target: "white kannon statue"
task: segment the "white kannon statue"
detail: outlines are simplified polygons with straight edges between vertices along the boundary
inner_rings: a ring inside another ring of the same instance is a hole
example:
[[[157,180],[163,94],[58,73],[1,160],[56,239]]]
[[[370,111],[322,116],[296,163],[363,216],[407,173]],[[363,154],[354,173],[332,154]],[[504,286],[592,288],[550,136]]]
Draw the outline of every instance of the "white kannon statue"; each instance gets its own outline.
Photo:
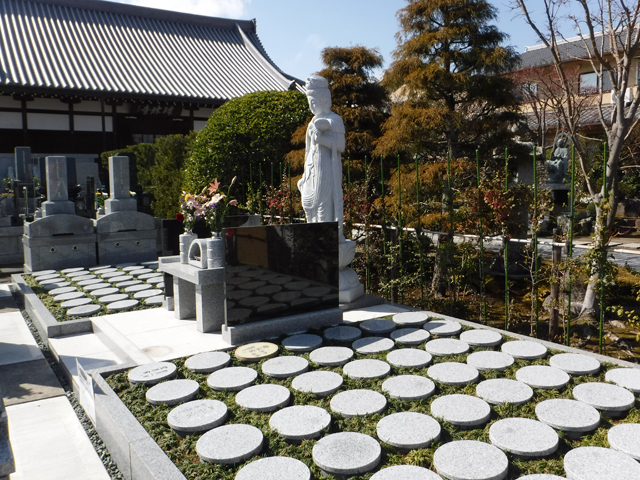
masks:
[[[336,114],[331,111],[331,96],[326,78],[314,76],[307,79],[306,88],[310,108],[314,116],[307,129],[304,171],[303,177],[298,183],[298,187],[301,193],[302,205],[309,223],[338,221],[339,241],[342,244],[345,240],[343,233],[343,216],[342,165],[341,155],[345,148],[345,129],[342,119]]]

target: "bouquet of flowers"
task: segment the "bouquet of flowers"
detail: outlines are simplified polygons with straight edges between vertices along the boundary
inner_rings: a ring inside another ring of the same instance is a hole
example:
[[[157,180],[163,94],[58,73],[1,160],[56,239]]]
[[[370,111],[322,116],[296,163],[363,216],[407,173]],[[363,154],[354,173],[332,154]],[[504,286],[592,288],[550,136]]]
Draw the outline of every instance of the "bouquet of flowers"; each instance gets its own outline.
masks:
[[[237,200],[230,196],[230,192],[231,188],[235,182],[237,177],[234,177],[224,193],[219,183],[216,178],[209,186],[205,188],[208,192],[210,196],[202,206],[204,213],[204,218],[213,235],[218,236],[222,230],[224,217],[229,212],[229,206],[237,206]]]
[[[204,205],[208,200],[207,196],[199,195],[194,195],[183,191],[183,193],[179,200],[180,200],[180,212],[176,214],[176,219],[182,222],[184,227],[185,233],[191,233],[197,220],[204,218]]]

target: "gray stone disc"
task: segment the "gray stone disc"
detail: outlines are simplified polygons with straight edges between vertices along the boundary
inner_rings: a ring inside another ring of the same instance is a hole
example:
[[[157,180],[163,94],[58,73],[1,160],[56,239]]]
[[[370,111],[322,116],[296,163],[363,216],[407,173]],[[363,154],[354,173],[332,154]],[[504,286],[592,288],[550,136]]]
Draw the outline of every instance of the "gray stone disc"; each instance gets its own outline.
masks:
[[[428,321],[429,317],[425,312],[404,312],[393,315],[392,319],[394,323],[400,326],[411,327],[421,327]]]
[[[42,285],[45,291],[49,292],[54,289],[59,288],[68,287],[71,285],[70,282],[65,282],[59,281],[61,282],[56,282],[45,284],[47,285]]]
[[[153,261],[149,261],[141,262],[140,265],[144,266],[150,269],[157,269],[159,265],[157,260],[151,260]]]
[[[261,297],[252,296],[239,300],[238,304],[241,306],[253,309],[261,307],[269,303],[270,299],[267,297]]]
[[[266,361],[262,366],[262,372],[267,376],[275,378],[287,378],[299,375],[307,371],[309,367],[309,363],[304,357],[290,356],[279,356]]]
[[[474,347],[493,347],[499,345],[503,340],[502,335],[495,331],[480,329],[473,329],[461,332],[459,339]]]
[[[254,291],[258,288],[266,285],[267,281],[250,281],[248,282],[242,283],[238,285],[238,288],[248,290]]]
[[[43,270],[41,271],[32,272],[31,274],[33,278],[36,278],[41,277],[46,275],[50,275],[56,273],[56,271],[54,270]]]
[[[56,273],[50,273],[52,274],[48,274],[37,276],[39,277],[34,277],[37,282],[42,284],[45,281],[53,279],[62,279],[64,278],[60,275]]]
[[[153,285],[147,284],[135,284],[137,285],[127,286],[124,290],[125,293],[133,293],[151,289]]]
[[[336,475],[354,475],[369,472],[377,466],[381,458],[381,447],[375,439],[367,435],[354,432],[342,432],[325,436],[314,445],[312,452],[312,457],[315,464],[325,472]]]
[[[449,385],[465,385],[471,383],[475,383],[479,377],[479,373],[477,369],[469,365],[453,362],[444,362],[430,366],[427,371],[427,375],[434,380],[441,383]]]
[[[219,391],[239,391],[250,386],[257,378],[258,374],[256,371],[248,367],[226,367],[212,373],[207,379],[207,383],[211,389]]]
[[[231,424],[217,427],[209,431],[201,436],[196,445],[196,451],[202,461],[217,464],[234,464],[249,459],[261,451],[263,444],[263,434],[259,429],[253,426],[241,424]]]
[[[436,450],[433,457],[433,464],[438,474],[449,480],[501,480],[507,477],[509,464],[507,456],[500,450],[494,446],[483,442],[472,440],[460,440],[450,442],[443,445]]]
[[[255,291],[255,294],[261,296],[266,296],[275,294],[281,292],[283,287],[282,286],[274,285],[268,285],[257,288]]]
[[[442,480],[442,477],[424,467],[409,465],[394,465],[381,470],[372,476],[370,480]]]
[[[277,456],[258,459],[241,468],[235,476],[235,480],[308,480],[312,477],[309,469],[302,461],[289,457]]]
[[[58,295],[54,296],[53,300],[58,303],[83,297],[84,297],[84,293],[76,291],[77,292],[71,292]]]
[[[287,290],[294,291],[301,291],[307,288],[311,285],[310,282],[302,281],[293,281],[295,282],[291,282],[284,284],[284,288]]]
[[[333,290],[329,287],[309,287],[311,288],[307,288],[302,291],[303,295],[316,298],[323,297],[330,293]]]
[[[625,412],[631,409],[635,403],[635,397],[633,393],[619,386],[607,383],[595,382],[591,383],[585,383],[578,385],[573,388],[573,397],[578,400],[588,404],[601,411],[608,412]]]
[[[154,273],[153,270],[145,268],[141,268],[129,272],[129,274],[137,278],[141,275],[149,274],[153,274]]]
[[[640,424],[636,423],[631,424],[620,424],[613,427],[609,430],[607,436],[609,444],[613,449],[624,453],[630,456],[640,462]]]
[[[58,278],[54,278],[40,281],[40,285],[46,288],[47,285],[53,285],[60,286],[60,284],[64,283],[67,284],[63,286],[66,286],[71,284],[69,282],[65,282],[65,279],[62,277],[56,277]]]
[[[354,355],[354,351],[347,347],[329,346],[331,347],[321,347],[311,352],[309,356],[310,360],[315,363],[322,366],[336,366],[343,365],[350,361]]]
[[[316,406],[306,405],[295,405],[297,406],[286,407],[272,415],[269,422],[270,427],[283,437],[287,439],[296,441],[305,439],[316,438],[320,436],[323,430],[327,429],[331,422],[331,415],[324,409]]]
[[[63,302],[60,305],[61,308],[65,308],[68,309],[85,305],[92,303],[92,299],[88,298],[76,298],[78,299],[74,299]]]
[[[110,267],[110,265],[97,265],[99,266],[94,266],[89,268],[88,270],[91,271],[93,271],[105,269]]]
[[[91,291],[90,294],[91,295],[98,298],[102,297],[106,297],[106,296],[115,294],[119,292],[119,289],[118,289],[114,287],[106,287],[108,288],[103,288]],[[128,297],[122,297],[122,299],[123,299]]]
[[[139,304],[138,300],[129,299],[127,300],[122,300],[107,304],[106,308],[109,311],[113,311],[115,312],[128,310],[135,307]]]
[[[308,352],[316,349],[322,346],[322,337],[311,334],[296,334],[298,335],[293,335],[286,338],[282,341],[282,346],[287,350],[294,352]]]
[[[211,399],[204,399],[202,400],[194,400],[183,404],[172,409],[167,416],[167,422],[172,429],[180,436],[184,436],[188,434],[199,434],[224,424],[228,416],[228,410],[226,404],[220,401]]]
[[[564,477],[560,477],[555,475],[547,474],[530,474],[532,475],[528,475],[521,477],[519,477],[518,480],[566,480],[566,478]]]
[[[422,344],[430,338],[430,334],[426,330],[417,328],[402,328],[394,331],[390,334],[390,338],[395,341],[403,345],[410,346],[414,346]]]
[[[431,340],[425,344],[425,350],[435,356],[445,356],[458,355],[466,353],[469,351],[469,346],[467,343],[457,339],[445,338],[436,338],[438,339]]]
[[[600,369],[600,362],[596,359],[587,355],[571,353],[555,354],[549,358],[549,365],[552,367],[558,368],[572,375],[589,375],[597,373]]]
[[[402,349],[396,350],[387,354],[386,358],[387,362],[396,367],[423,368],[429,365],[432,360],[432,356],[426,351],[418,349],[406,348]]]
[[[410,450],[415,449],[426,448],[430,445],[432,441],[436,441],[440,438],[441,430],[440,424],[433,418],[427,415],[415,412],[401,412],[386,416],[377,423],[376,429],[378,438],[382,441],[396,448]]]
[[[101,311],[100,305],[90,304],[88,305],[80,306],[72,308],[67,311],[67,316],[75,316],[84,317],[93,315]]]
[[[474,352],[468,355],[466,362],[481,371],[492,370],[503,371],[512,365],[515,361],[513,357],[503,352],[489,351],[477,351],[479,352]]]
[[[535,412],[538,419],[542,422],[552,427],[565,432],[579,434],[584,434],[594,431],[599,427],[601,418],[599,412],[591,406],[585,403],[569,399],[551,399],[540,402],[535,408]]]
[[[454,336],[458,334],[462,329],[461,325],[457,322],[440,319],[435,319],[437,320],[432,320],[424,324],[423,327],[425,330],[429,331],[431,335],[436,335],[441,337],[450,336]]]
[[[78,276],[71,278],[71,281],[76,283],[81,286],[82,286],[82,282],[84,282],[88,280],[101,280],[96,277],[96,275],[86,274],[87,275]]]
[[[342,376],[334,372],[324,371],[314,371],[310,372],[304,373],[294,378],[291,385],[293,389],[298,391],[312,394],[318,397],[322,397],[330,395],[334,393],[342,386],[343,382]]]
[[[149,272],[151,273],[146,273],[138,275],[137,276],[138,279],[143,280],[147,280],[153,278],[162,278],[164,273],[160,272]]]
[[[396,325],[393,321],[389,320],[381,319],[372,319],[370,320],[365,320],[359,324],[359,328],[366,334],[376,336],[385,335],[390,333],[396,329]]]
[[[516,371],[516,379],[527,384],[533,388],[548,389],[557,389],[559,390],[565,387],[570,380],[569,374],[557,368],[543,365],[530,365],[521,368]]]
[[[206,352],[194,355],[188,358],[185,362],[185,367],[197,373],[211,373],[225,367],[231,363],[231,358],[228,353],[220,351],[215,351],[213,352]]]
[[[137,263],[124,263],[116,265],[116,268],[118,268],[125,272],[128,272],[140,269],[140,268]]]
[[[550,426],[535,420],[527,418],[505,418],[493,423],[489,429],[489,436],[491,443],[502,450],[522,457],[531,458],[536,458],[546,456],[553,453],[558,449],[559,441],[558,435]]]
[[[344,391],[336,394],[331,400],[330,405],[331,410],[347,418],[362,416],[368,416],[383,412],[386,408],[387,404],[386,398],[381,394],[372,390],[362,389],[353,389]]]
[[[605,381],[614,383],[631,391],[637,394],[640,393],[640,369],[634,368],[615,368],[606,372],[605,377]]]
[[[230,300],[240,300],[248,297],[253,294],[252,293],[251,291],[247,290],[234,290],[227,293],[227,299]]]
[[[521,405],[526,403],[533,397],[534,393],[531,387],[526,384],[516,380],[501,378],[484,380],[476,386],[476,395],[491,404],[496,405],[503,403],[507,403],[517,405]]]
[[[154,277],[147,280],[146,279],[146,283],[154,285],[160,284],[164,284],[164,277]]]
[[[547,348],[543,345],[539,343],[531,341],[523,341],[517,340],[515,341],[510,341],[506,342],[501,345],[501,351],[519,359],[528,360],[532,360],[545,357],[547,353]]]
[[[329,341],[334,341],[341,342],[350,343],[358,339],[363,335],[360,329],[352,326],[337,326],[335,327],[331,327],[325,330],[323,334],[324,338]]]
[[[590,447],[579,447],[569,451],[564,458],[564,468],[568,478],[578,480],[637,480],[640,476],[640,464],[629,456],[625,454],[612,449],[592,446]]]
[[[94,291],[103,289],[108,288],[116,288],[111,286],[111,284],[103,282],[99,282],[101,283],[96,283],[82,287],[83,291],[90,293],[92,296]]]
[[[65,287],[58,287],[53,289],[48,292],[50,296],[55,296],[67,293],[73,292],[77,292],[79,288],[72,286],[67,286]]]
[[[144,304],[150,306],[159,306],[163,305],[164,300],[164,296],[162,295],[157,295],[159,296],[150,297],[143,300]]]
[[[491,409],[488,403],[481,399],[473,396],[461,394],[442,395],[431,402],[431,415],[436,418],[449,422],[459,427],[468,428],[476,428],[486,423],[490,419]]]
[[[97,275],[103,275],[109,273],[117,272],[118,270],[117,268],[111,267],[103,267],[99,269],[92,271]]]
[[[383,391],[387,393],[392,398],[408,401],[424,399],[434,394],[436,388],[434,382],[425,377],[417,375],[401,375],[392,377],[384,381],[381,387]]]
[[[88,271],[82,270],[80,271],[74,272],[64,275],[71,279],[76,279],[76,278],[80,279],[80,277],[83,277],[87,275],[92,275],[95,279],[95,275],[90,274]]]
[[[167,362],[155,362],[137,367],[128,372],[128,377],[130,384],[143,383],[147,385],[154,385],[164,380],[170,379],[176,376],[177,372],[177,367],[173,363]]]
[[[110,277],[105,279],[110,283],[115,284],[116,284],[127,281],[132,281],[132,277],[131,277],[127,275],[119,275],[121,276]]]
[[[150,289],[146,290],[140,291],[134,293],[133,298],[139,300],[157,296],[163,294],[163,291],[160,289]]]
[[[63,270],[62,269],[60,273],[65,274],[65,275],[68,274],[83,271],[84,269],[84,267],[74,267],[72,268],[68,268]]]
[[[171,380],[160,383],[150,388],[146,393],[146,398],[148,402],[154,405],[160,405],[165,404],[171,406],[183,402],[187,402],[195,398],[200,389],[199,382],[188,379],[178,379],[176,380]]]
[[[261,385],[250,386],[242,390],[236,395],[235,400],[238,405],[246,410],[262,412],[272,412],[288,404],[291,397],[291,393],[286,387],[275,384],[259,384]]]
[[[385,377],[390,373],[391,369],[390,365],[382,360],[372,359],[362,359],[358,360],[355,360],[348,363],[343,367],[343,373],[353,379],[363,379],[368,380]]]
[[[118,271],[109,271],[111,272],[102,273],[100,274],[101,278],[105,279],[106,280],[114,278],[122,277],[123,276],[122,272]]]
[[[142,281],[138,280],[127,280],[129,281],[117,282],[116,281],[115,286],[119,288],[123,288],[142,284]],[[150,286],[146,285],[147,288],[150,288]]]
[[[357,353],[365,355],[386,352],[393,349],[395,346],[393,340],[383,337],[375,337],[366,337],[356,340],[352,343],[352,347]]]
[[[128,295],[120,293],[115,293],[117,294],[111,294],[99,297],[98,298],[98,302],[102,303],[103,304],[107,304],[128,299],[129,297]]]
[[[91,285],[101,283],[103,283],[102,279],[99,279],[95,278],[93,279],[88,279],[77,282],[77,285],[81,287],[85,287]]]

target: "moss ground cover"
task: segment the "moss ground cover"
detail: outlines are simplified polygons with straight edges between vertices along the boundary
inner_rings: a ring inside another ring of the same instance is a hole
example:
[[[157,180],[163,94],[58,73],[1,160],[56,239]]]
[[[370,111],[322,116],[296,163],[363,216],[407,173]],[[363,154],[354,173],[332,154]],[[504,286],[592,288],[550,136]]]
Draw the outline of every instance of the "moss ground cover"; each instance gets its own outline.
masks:
[[[198,399],[208,398],[223,401],[229,409],[228,423],[242,423],[252,425],[260,429],[266,438],[261,454],[243,463],[234,465],[217,465],[200,462],[195,448],[200,435],[190,435],[182,439],[174,434],[167,423],[167,416],[172,407],[163,406],[155,407],[145,401],[146,386],[139,384],[130,386],[126,372],[109,376],[107,381],[119,397],[169,457],[188,479],[202,480],[211,478],[231,480],[243,466],[260,457],[275,456],[286,456],[299,459],[307,465],[315,477],[333,480],[337,477],[323,475],[312,459],[312,449],[318,439],[304,440],[298,444],[286,441],[269,427],[270,413],[249,412],[239,407],[234,400],[236,392],[219,392],[211,390],[207,384],[207,374],[196,374],[184,366],[185,358],[173,361],[178,369],[178,377],[197,380],[201,386]],[[604,381],[605,371],[618,366],[611,364],[603,364],[600,372],[595,375],[573,377],[567,387],[560,391],[534,389],[534,398],[525,405],[502,404],[493,407],[490,421],[483,428],[464,430],[446,422],[440,422],[442,427],[441,438],[428,448],[418,449],[405,453],[381,442],[382,458],[379,467],[405,464],[422,466],[434,470],[433,455],[439,446],[454,440],[472,439],[489,443],[489,427],[502,418],[521,417],[536,419],[535,406],[542,401],[553,398],[572,398],[573,386],[586,382]],[[330,411],[330,401],[333,396],[320,398],[291,389],[292,379],[276,379],[265,376],[261,369],[262,362],[248,365],[239,361],[232,356],[234,366],[242,365],[255,369],[259,375],[256,384],[271,383],[286,386],[292,393],[291,405],[313,405],[323,408],[332,415],[332,423],[325,434],[349,431],[364,433],[377,439],[376,425],[381,418],[394,413],[408,411],[430,414],[431,401],[441,396],[456,393],[475,395],[475,385],[451,386],[436,383],[437,388],[434,396],[418,401],[404,401],[387,397],[388,407],[383,413],[365,417],[345,418]],[[526,474],[547,473],[564,476],[563,457],[571,449],[583,446],[599,446],[608,447],[607,432],[612,426],[619,423],[640,422],[640,410],[636,407],[623,419],[602,418],[600,427],[593,433],[573,441],[559,431],[560,444],[557,452],[547,457],[530,460],[517,458],[507,453],[510,461],[508,480],[515,479]],[[548,365],[548,357],[561,351],[550,351],[546,359],[531,361],[518,360],[504,372],[490,371],[481,372],[480,381],[491,378],[515,378],[516,371],[523,366],[535,364]],[[353,380],[343,375],[344,383],[338,392],[358,388],[370,389],[384,394],[381,387],[386,378],[373,380]],[[392,375],[410,374],[426,376],[427,368],[392,368]],[[465,362],[468,354],[450,357],[433,357],[433,364],[448,361]],[[310,362],[310,370],[328,370],[342,375],[342,367],[321,367]],[[376,358],[385,361],[386,353],[365,356],[357,354],[354,358]],[[368,480],[373,473],[349,477],[354,480]],[[280,346],[279,355],[293,355]],[[299,354],[309,361],[309,354]],[[505,336],[505,342],[512,339]]]

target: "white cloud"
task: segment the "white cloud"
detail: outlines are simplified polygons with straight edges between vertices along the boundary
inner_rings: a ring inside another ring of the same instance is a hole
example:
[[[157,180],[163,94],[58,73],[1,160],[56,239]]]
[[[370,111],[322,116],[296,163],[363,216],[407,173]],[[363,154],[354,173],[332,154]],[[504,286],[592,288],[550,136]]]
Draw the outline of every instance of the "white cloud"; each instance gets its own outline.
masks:
[[[241,18],[245,16],[246,12],[246,5],[252,2],[249,0],[110,0],[120,3],[124,3],[147,7],[202,15],[232,18]]]

